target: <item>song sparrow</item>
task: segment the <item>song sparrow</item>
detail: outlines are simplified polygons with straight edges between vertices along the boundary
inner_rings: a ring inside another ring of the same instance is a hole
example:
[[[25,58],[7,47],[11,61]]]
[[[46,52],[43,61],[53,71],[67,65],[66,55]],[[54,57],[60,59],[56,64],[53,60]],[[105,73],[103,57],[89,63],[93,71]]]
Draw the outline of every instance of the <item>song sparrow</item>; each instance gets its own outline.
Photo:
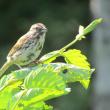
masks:
[[[37,59],[39,55],[43,47],[43,46],[45,39],[45,35],[47,31],[47,29],[44,24],[40,23],[35,23],[37,24],[33,24],[28,32],[19,39],[18,40],[14,46],[12,48],[7,56],[7,60],[5,64],[4,64],[0,70],[0,76],[4,75],[3,74],[8,68],[10,66],[13,64],[20,65],[18,66],[23,66],[28,64],[34,61],[35,61],[36,57]]]

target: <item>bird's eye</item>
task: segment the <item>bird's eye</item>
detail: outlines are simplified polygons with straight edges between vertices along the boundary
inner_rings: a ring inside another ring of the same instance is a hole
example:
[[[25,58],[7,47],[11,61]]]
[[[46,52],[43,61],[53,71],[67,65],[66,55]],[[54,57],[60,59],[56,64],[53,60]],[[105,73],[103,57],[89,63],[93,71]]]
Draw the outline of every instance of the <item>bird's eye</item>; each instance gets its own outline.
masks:
[[[40,31],[41,29],[38,27],[35,28],[35,29]]]
[[[34,27],[37,29],[38,29],[38,27]]]

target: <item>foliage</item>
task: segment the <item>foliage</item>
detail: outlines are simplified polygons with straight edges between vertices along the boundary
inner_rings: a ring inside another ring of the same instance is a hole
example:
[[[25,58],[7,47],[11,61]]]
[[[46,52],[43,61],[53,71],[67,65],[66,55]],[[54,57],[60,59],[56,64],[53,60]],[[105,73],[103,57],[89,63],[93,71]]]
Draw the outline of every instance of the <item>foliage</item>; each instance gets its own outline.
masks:
[[[82,54],[80,50],[73,49],[67,50],[68,48],[69,47],[78,41],[82,40],[85,36],[85,35],[93,30],[98,24],[102,22],[102,19],[95,19],[90,25],[85,28],[81,26],[79,28],[79,33],[76,37],[76,39],[71,42],[70,43],[59,50],[58,50],[48,53],[40,58],[39,62],[41,62],[39,64],[32,67],[25,68],[18,70],[12,72],[8,75],[3,76],[0,81],[0,109],[13,110],[51,110],[54,108],[51,106],[46,104],[45,101],[64,95],[65,95],[71,92],[71,88],[69,88],[67,84],[70,83],[78,81],[79,82],[87,89],[90,81],[91,75],[94,70],[95,69],[91,69],[89,62],[87,60],[86,56]],[[58,62],[53,63],[54,60],[61,56],[64,58],[65,62],[66,63]]]

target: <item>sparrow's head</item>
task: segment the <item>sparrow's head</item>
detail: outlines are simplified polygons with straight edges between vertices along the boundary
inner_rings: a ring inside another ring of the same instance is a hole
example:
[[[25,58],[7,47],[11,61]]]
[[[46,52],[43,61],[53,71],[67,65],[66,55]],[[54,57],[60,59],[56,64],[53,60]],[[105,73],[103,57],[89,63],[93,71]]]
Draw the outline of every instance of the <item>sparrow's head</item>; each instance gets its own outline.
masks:
[[[30,29],[30,31],[35,31],[40,33],[45,32],[47,32],[47,29],[45,25],[41,23],[35,23],[37,24],[33,24]]]

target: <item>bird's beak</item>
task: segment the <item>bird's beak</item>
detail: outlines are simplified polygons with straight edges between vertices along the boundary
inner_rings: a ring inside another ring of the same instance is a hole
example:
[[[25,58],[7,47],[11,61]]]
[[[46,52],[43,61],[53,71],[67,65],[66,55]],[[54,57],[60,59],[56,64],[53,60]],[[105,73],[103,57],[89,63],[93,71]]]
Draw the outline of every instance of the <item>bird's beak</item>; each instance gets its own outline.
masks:
[[[43,28],[42,31],[43,32],[47,32],[49,30],[47,28]]]

